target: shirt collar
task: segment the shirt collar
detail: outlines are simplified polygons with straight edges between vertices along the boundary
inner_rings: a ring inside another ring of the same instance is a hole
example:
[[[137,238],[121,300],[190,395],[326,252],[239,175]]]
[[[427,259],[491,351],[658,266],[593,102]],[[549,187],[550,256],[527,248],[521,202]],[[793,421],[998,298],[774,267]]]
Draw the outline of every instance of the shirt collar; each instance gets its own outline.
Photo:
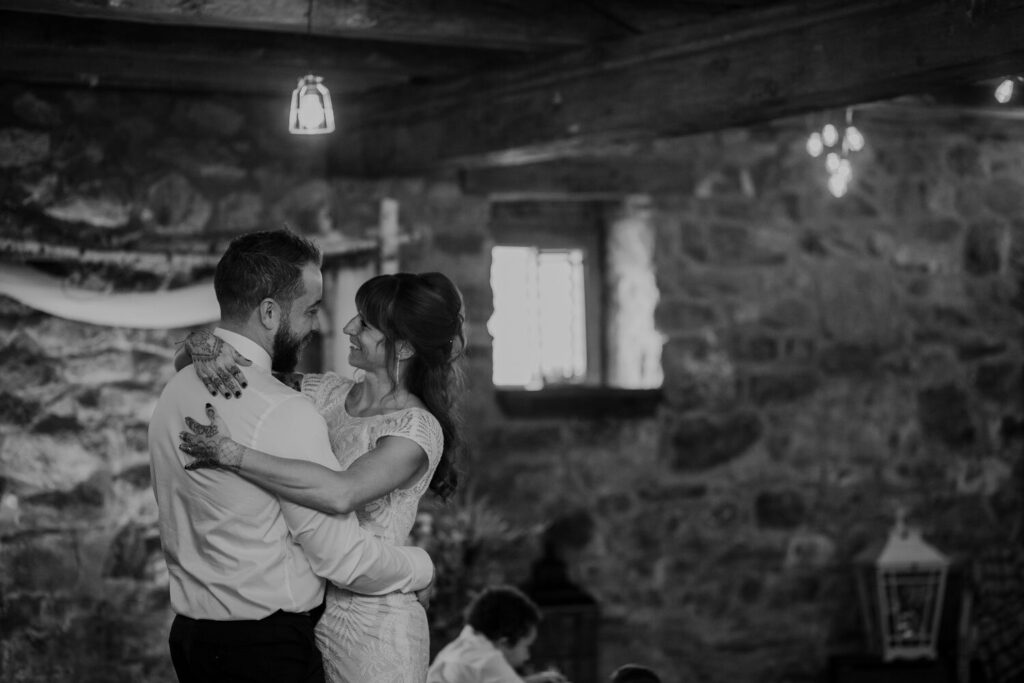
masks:
[[[497,649],[492,641],[482,633],[476,630],[467,624],[464,628],[459,636],[470,640],[477,641],[480,645],[490,649]]]
[[[234,347],[236,351],[250,360],[254,366],[269,372],[272,366],[271,358],[268,352],[253,340],[240,334],[217,327],[212,333]]]

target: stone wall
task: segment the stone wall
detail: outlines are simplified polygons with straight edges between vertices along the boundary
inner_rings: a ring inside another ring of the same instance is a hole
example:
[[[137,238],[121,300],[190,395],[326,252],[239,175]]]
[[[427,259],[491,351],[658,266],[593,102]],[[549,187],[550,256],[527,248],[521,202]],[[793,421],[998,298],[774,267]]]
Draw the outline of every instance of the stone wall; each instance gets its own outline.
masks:
[[[1024,131],[1016,124],[908,119],[874,114],[859,121],[869,146],[854,159],[855,185],[841,201],[827,194],[822,166],[802,149],[810,120],[686,139],[670,150],[679,186],[660,178],[650,203],[655,229],[656,323],[664,335],[664,398],[655,415],[631,419],[503,415],[490,382],[489,203],[445,179],[357,180],[329,176],[319,142],[282,136],[276,103],[6,87],[0,114],[0,238],[46,238],[84,247],[218,249],[234,233],[287,221],[306,232],[363,235],[376,224],[378,198],[398,198],[402,229],[416,238],[402,253],[402,268],[450,273],[464,292],[469,326],[466,480],[512,524],[531,531],[558,519],[585,520],[590,542],[572,553],[573,576],[600,601],[603,615],[600,673],[628,660],[645,660],[679,683],[819,681],[829,651],[860,646],[849,560],[884,534],[899,503],[932,543],[964,563],[1004,537],[1020,505],[1006,493],[1021,434],[1019,277],[1024,226]],[[173,681],[164,650],[168,613],[145,454],[145,422],[169,368],[169,350],[182,333],[99,328],[55,319],[4,299],[0,311],[0,682],[56,680]],[[97,289],[154,289],[162,282],[118,267],[88,268],[67,264],[51,271]],[[533,545],[514,563],[493,569],[493,578],[522,581]]]
[[[146,442],[147,422],[160,389],[170,376],[173,342],[184,337],[185,330],[148,331],[102,327],[54,318],[0,296],[0,682],[39,682],[60,680],[173,682],[165,640],[170,620],[166,576],[156,530]],[[86,90],[28,89],[7,85],[0,90],[0,239],[6,240],[1,268],[20,259],[10,253],[38,241],[76,248],[118,251],[216,253],[233,234],[285,221],[315,235],[330,218],[323,141],[289,138],[276,103],[252,99],[216,99]],[[72,286],[97,292],[147,291],[184,284],[209,275],[209,269],[147,273],[124,261],[106,264],[42,263],[38,266]]]
[[[667,339],[663,354],[664,400],[656,416],[628,420],[502,416],[491,400],[485,347],[475,347],[475,451],[469,469],[478,488],[501,502],[511,519],[531,525],[585,512],[594,523],[594,538],[574,559],[574,577],[600,600],[604,616],[600,672],[641,659],[666,672],[668,681],[819,681],[833,652],[857,652],[865,647],[850,564],[861,550],[884,539],[898,508],[965,571],[980,552],[1007,542],[1021,514],[1010,469],[1021,458],[1021,280],[1024,253],[1024,128],[984,120],[944,120],[877,110],[858,117],[869,147],[853,157],[855,184],[840,201],[827,192],[822,160],[812,159],[804,149],[816,117],[676,142],[671,164],[678,171],[678,189],[667,188],[663,177],[651,199],[657,226],[655,271],[661,298],[655,320]],[[414,262],[416,268],[445,268],[486,313],[486,240],[478,226],[458,228],[474,254],[435,248]],[[445,235],[443,244],[467,246],[464,238]]]

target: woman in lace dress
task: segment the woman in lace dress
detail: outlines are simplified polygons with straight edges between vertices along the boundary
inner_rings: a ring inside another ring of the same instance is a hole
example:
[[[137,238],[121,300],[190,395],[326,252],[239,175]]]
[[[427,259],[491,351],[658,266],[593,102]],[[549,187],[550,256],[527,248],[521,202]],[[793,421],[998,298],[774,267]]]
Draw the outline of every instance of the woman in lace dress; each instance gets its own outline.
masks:
[[[343,329],[350,338],[349,364],[364,372],[358,382],[332,373],[283,378],[311,398],[327,422],[332,448],[343,469],[339,473],[312,463],[277,458],[232,442],[223,421],[208,407],[212,427],[188,421],[191,432],[182,432],[182,450],[196,458],[188,467],[215,466],[231,470],[285,498],[328,513],[356,512],[361,526],[390,543],[404,544],[414,523],[419,500],[428,488],[447,499],[458,483],[452,459],[460,442],[454,405],[460,373],[456,361],[464,345],[460,293],[447,277],[439,273],[401,274],[376,276],[362,285],[356,295],[357,314]],[[425,678],[429,656],[429,633],[425,611],[414,595],[361,596],[329,584],[325,611],[315,630],[328,680],[334,683],[421,683]],[[194,365],[210,390],[223,389],[222,377],[238,376],[234,350],[225,344],[214,360]],[[201,333],[195,333],[186,345],[196,358],[212,356]]]

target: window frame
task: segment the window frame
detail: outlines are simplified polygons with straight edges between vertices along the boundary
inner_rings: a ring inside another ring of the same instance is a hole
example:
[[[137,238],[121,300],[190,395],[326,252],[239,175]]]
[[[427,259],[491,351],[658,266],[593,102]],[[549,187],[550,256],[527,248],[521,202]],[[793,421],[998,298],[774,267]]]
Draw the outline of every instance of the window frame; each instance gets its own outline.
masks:
[[[599,213],[586,206],[581,212],[585,224],[557,225],[513,222],[492,224],[492,247],[529,247],[541,250],[556,250],[577,249],[583,251],[583,263],[586,369],[582,381],[545,384],[541,389],[531,390],[511,385],[496,385],[496,389],[503,391],[543,391],[558,387],[606,387],[607,365],[607,346],[604,273],[605,267],[605,232]]]

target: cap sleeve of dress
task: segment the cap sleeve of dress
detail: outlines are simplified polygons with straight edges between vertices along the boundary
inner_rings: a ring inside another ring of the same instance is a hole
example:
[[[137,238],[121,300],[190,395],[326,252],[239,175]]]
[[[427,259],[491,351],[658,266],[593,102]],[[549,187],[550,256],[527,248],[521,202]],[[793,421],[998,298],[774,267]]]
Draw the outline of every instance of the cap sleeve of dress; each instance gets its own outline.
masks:
[[[353,381],[333,372],[304,374],[301,386],[302,393],[310,398],[318,411],[322,413],[336,405],[343,399]]]
[[[440,459],[443,449],[443,436],[440,424],[430,412],[421,408],[411,408],[395,414],[392,419],[386,420],[377,436],[377,440],[387,436],[400,436],[411,440],[418,444],[427,454],[431,472]]]

